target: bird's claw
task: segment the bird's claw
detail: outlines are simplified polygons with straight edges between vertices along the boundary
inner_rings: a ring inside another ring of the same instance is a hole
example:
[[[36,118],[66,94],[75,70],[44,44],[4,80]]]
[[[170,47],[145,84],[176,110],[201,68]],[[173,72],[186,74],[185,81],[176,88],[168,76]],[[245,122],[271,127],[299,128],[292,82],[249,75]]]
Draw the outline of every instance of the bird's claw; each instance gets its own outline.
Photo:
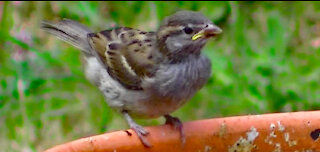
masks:
[[[145,130],[142,126],[135,124],[131,126],[132,129],[136,132],[137,132],[142,135],[145,136],[149,134],[149,132]]]
[[[135,124],[130,126],[132,130],[134,130],[141,141],[142,142],[144,146],[150,148],[152,146],[145,137],[145,136],[149,134],[149,132],[145,130],[142,126]]]
[[[134,130],[140,140],[144,146],[148,148],[152,147],[152,146],[148,141],[145,136],[146,136],[150,133],[143,128],[143,127],[135,123],[128,113],[127,111],[123,111],[123,113],[131,129]]]
[[[182,140],[182,145],[184,145],[186,141],[185,132],[184,134],[183,126],[182,122],[178,119],[180,118],[169,116],[171,115],[165,115],[166,122],[164,123],[167,124],[171,125],[177,130],[179,130],[180,134],[181,142]]]

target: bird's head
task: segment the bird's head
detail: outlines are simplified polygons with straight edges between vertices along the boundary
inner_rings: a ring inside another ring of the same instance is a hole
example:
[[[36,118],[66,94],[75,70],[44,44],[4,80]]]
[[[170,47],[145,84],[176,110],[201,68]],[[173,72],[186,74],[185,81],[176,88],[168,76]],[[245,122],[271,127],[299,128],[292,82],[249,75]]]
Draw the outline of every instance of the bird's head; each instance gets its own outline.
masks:
[[[188,11],[180,11],[164,19],[160,27],[157,32],[157,38],[160,49],[160,51],[167,55],[168,57],[173,59],[178,58],[182,58],[191,54],[200,54],[201,49],[205,44],[209,38],[213,37],[216,35],[221,33],[223,31],[219,27],[214,24],[207,18],[198,12]]]

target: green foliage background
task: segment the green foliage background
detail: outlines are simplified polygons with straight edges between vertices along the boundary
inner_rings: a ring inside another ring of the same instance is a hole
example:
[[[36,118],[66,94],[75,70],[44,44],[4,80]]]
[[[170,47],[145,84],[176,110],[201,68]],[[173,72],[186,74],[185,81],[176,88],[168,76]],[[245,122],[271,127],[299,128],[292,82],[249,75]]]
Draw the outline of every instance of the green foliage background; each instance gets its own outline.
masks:
[[[104,101],[102,94],[91,84],[87,81],[83,73],[82,60],[80,51],[60,40],[39,30],[39,22],[44,19],[55,20],[66,18],[76,20],[90,27],[95,31],[111,28],[115,26],[127,26],[147,30],[156,30],[161,21],[164,17],[182,9],[200,11],[223,29],[224,33],[207,44],[203,52],[211,58],[213,74],[206,86],[193,97],[191,101],[172,114],[179,117],[184,121],[236,115],[257,114],[276,112],[315,110],[320,108],[320,51],[319,47],[320,39],[320,2],[183,2],[178,2],[0,2],[0,146],[2,151],[41,151],[52,146],[83,137],[115,130],[124,129],[128,127],[122,116],[110,109]],[[137,120],[141,125],[158,125],[164,123],[163,118],[151,120]]]

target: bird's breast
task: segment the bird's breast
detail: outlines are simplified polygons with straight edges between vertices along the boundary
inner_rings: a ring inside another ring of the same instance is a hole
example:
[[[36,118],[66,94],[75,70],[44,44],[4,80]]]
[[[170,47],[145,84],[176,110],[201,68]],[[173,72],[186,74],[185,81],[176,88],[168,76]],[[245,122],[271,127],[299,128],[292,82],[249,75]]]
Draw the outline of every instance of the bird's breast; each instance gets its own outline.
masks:
[[[194,93],[204,86],[210,76],[211,72],[211,64],[208,58],[205,56],[200,55],[200,56],[193,57],[184,62],[179,63],[175,64],[161,65],[154,78],[146,81],[145,85],[145,89],[146,93],[150,95],[149,106],[159,113],[167,114],[172,112],[181,106],[189,99],[194,95]]]

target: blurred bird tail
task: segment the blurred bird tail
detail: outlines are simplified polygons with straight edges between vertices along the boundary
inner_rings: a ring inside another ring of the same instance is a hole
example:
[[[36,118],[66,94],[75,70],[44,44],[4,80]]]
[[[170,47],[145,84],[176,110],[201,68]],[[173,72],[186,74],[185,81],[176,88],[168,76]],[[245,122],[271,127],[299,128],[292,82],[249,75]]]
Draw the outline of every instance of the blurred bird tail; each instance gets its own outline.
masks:
[[[77,22],[68,19],[64,19],[56,23],[51,22],[47,21],[42,21],[41,24],[41,28],[47,32],[48,32],[67,42],[72,45],[82,50],[85,54],[90,55],[91,55],[91,48],[87,39],[87,35],[93,32],[85,26]]]

